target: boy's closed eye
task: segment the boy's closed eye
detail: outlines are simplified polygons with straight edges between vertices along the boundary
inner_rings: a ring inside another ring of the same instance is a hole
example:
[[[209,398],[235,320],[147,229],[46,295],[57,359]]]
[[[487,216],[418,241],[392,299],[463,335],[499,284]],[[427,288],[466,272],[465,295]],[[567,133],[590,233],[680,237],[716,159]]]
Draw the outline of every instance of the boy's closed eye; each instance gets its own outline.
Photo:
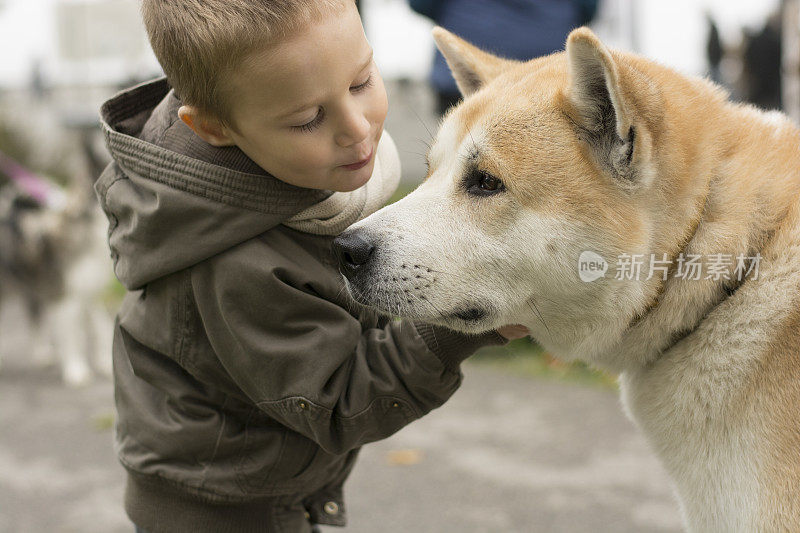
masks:
[[[291,128],[304,132],[311,132],[319,126],[323,121],[325,113],[324,107],[320,106],[317,110],[317,114],[310,120],[302,124],[293,126]],[[365,91],[371,87],[374,81],[371,69],[366,79],[366,80],[349,88],[350,92],[356,94]]]
[[[320,125],[324,116],[324,109],[321,107],[319,107],[317,113],[312,120],[303,124],[296,126],[292,126],[292,128],[305,132],[310,132]]]
[[[355,86],[350,87],[350,92],[357,93],[367,89],[367,88],[371,87],[373,83],[372,74],[370,73],[365,81]]]

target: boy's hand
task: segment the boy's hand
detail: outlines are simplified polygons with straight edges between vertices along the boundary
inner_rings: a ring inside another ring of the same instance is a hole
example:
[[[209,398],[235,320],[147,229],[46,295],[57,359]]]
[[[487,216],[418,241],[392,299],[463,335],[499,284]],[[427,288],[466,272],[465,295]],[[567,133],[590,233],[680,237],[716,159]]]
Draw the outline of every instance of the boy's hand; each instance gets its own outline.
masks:
[[[517,324],[513,325],[509,325],[503,326],[497,329],[497,333],[507,339],[512,340],[522,338],[527,336],[531,333],[525,326]]]

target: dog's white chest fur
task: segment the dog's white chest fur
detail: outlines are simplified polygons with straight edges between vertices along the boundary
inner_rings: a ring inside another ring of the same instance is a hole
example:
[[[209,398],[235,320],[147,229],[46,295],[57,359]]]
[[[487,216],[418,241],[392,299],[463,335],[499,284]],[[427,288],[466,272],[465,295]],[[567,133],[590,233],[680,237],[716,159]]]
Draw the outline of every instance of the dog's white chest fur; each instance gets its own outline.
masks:
[[[764,353],[771,339],[778,334],[783,320],[790,312],[800,285],[800,250],[795,246],[783,250],[766,263],[757,280],[750,280],[728,299],[716,307],[693,332],[675,345],[653,364],[623,373],[620,380],[623,404],[628,414],[647,436],[675,483],[687,525],[694,531],[757,531],[761,522],[759,504],[766,496],[760,480],[764,470],[763,436],[767,431],[762,410],[764,403],[753,384],[764,370]]]
[[[757,515],[756,505],[758,490],[757,465],[753,462],[758,454],[753,450],[752,437],[745,426],[728,413],[734,406],[718,406],[724,399],[715,397],[714,386],[706,377],[690,368],[677,369],[673,367],[644,372],[636,376],[624,376],[621,382],[623,404],[627,412],[647,437],[654,450],[662,460],[676,487],[685,523],[693,531],[752,531]],[[715,376],[724,380],[725,376]]]

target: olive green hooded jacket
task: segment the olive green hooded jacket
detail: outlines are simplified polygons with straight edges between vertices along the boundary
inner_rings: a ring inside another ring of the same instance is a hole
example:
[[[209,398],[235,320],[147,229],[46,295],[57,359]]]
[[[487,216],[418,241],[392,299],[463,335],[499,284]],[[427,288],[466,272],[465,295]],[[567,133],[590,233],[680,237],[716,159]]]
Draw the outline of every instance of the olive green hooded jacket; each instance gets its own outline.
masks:
[[[129,474],[125,508],[133,521],[149,531],[294,531],[293,526],[263,522],[274,507],[301,509],[315,522],[342,525],[346,522],[341,488],[360,446],[386,437],[445,402],[460,384],[459,363],[482,345],[507,342],[495,332],[471,337],[438,327],[381,317],[349,301],[331,251],[331,237],[301,233],[280,223],[332,193],[295,187],[270,176],[236,148],[215,148],[204,142],[177,118],[180,102],[163,78],[130,89],[105,102],[101,111],[104,134],[113,160],[96,183],[96,192],[110,223],[109,243],[117,277],[128,290],[116,320],[113,354],[117,417],[116,450]]]

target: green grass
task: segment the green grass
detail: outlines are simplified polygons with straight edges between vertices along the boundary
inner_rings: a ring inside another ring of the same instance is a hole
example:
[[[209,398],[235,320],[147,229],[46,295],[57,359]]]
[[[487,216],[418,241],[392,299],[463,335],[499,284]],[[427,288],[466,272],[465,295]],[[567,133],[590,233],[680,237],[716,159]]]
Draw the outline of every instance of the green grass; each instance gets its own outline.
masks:
[[[401,199],[414,190],[418,185],[414,184],[414,185],[401,182],[397,189],[388,201],[386,205],[391,204]]]
[[[617,389],[616,377],[596,370],[583,363],[564,363],[556,359],[539,345],[527,339],[519,339],[510,342],[504,346],[484,347],[468,360],[473,364],[491,367],[501,371],[525,377],[558,380],[610,389]]]
[[[112,276],[102,293],[100,298],[107,309],[112,310],[118,309],[126,293],[126,290],[122,284],[118,281],[116,277]]]
[[[109,412],[110,413],[105,413],[96,415],[92,417],[92,425],[95,431],[104,432],[112,429],[114,424],[115,417],[113,413]]]

